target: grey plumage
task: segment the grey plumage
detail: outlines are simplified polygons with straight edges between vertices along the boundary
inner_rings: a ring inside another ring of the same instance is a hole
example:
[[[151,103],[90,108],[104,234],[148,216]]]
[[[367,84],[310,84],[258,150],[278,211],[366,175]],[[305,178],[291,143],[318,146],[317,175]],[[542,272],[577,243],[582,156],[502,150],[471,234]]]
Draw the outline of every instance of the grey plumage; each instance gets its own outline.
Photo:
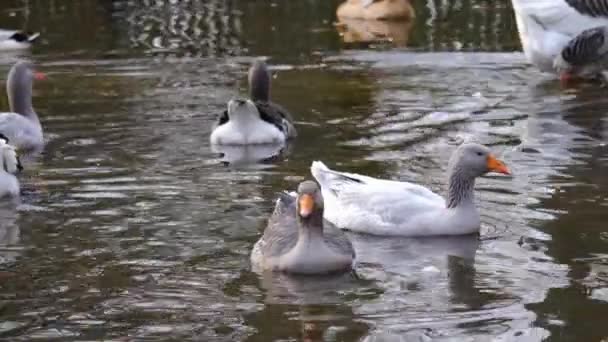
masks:
[[[43,134],[39,118],[33,108],[32,101],[32,90],[33,80],[37,77],[32,69],[32,65],[28,62],[20,61],[15,64],[11,69],[9,73],[6,86],[9,103],[12,112],[6,113],[0,113],[0,132],[10,139],[12,145],[22,150],[35,150],[44,145]]]
[[[474,197],[474,192],[475,178],[488,172],[487,159],[491,153],[489,149],[482,145],[472,143],[470,144],[464,144],[459,147],[452,156],[449,163],[448,178],[448,192],[446,200],[446,208],[454,208],[465,201],[471,202]]]
[[[563,60],[574,66],[583,66],[588,64],[600,62],[607,57],[608,51],[608,46],[606,43],[606,37],[608,33],[608,26],[603,26],[586,30],[582,32],[568,43],[561,53]]]
[[[446,208],[455,208],[461,203],[466,200],[471,200],[474,195],[473,189],[474,191],[475,178],[470,179],[462,176],[459,171],[455,171],[450,174],[449,180],[448,193],[446,201]]]
[[[567,4],[582,14],[588,15],[594,17],[608,17],[608,0],[564,0]]]
[[[298,226],[296,210],[296,198],[295,193],[285,193],[280,193],[274,210],[268,222],[267,228],[265,230],[262,239],[264,242],[262,250],[269,254],[264,257],[283,255],[288,252],[296,245],[298,238]],[[324,219],[322,229],[325,243],[333,250],[338,253],[347,253],[355,257],[355,251],[349,239],[343,232]]]

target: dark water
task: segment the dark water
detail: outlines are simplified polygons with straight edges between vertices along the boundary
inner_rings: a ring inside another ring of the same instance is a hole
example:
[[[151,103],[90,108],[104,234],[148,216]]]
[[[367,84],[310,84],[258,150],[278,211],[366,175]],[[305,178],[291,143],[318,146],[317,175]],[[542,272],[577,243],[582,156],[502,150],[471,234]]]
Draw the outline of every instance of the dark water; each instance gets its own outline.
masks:
[[[36,61],[49,80],[35,84],[35,106],[42,119],[48,141],[43,155],[27,160],[21,178],[24,194],[20,208],[2,207],[0,259],[0,339],[10,341],[174,340],[221,341],[433,341],[599,341],[608,337],[608,197],[607,101],[604,90],[586,86],[565,90],[524,63],[509,6],[485,1],[415,1],[418,16],[408,35],[398,27],[371,28],[350,23],[353,32],[339,34],[333,18],[338,1],[183,1],[174,6],[162,1],[88,1],[5,0],[0,3],[1,25],[41,31],[43,37],[26,57]],[[278,191],[291,189],[308,176],[311,161],[319,159],[336,168],[428,185],[439,193],[445,191],[444,173],[450,154],[460,142],[472,139],[488,145],[513,169],[514,177],[486,176],[477,182],[477,198],[483,222],[481,238],[421,239],[386,239],[352,235],[360,258],[356,276],[306,279],[253,274],[249,267],[249,252],[264,226]],[[245,93],[245,72],[253,56],[268,56],[274,76],[273,98],[296,114],[300,135],[294,145],[273,162],[254,166],[228,165],[209,147],[208,138],[215,116],[232,96]],[[397,33],[374,42],[350,42],[367,31]],[[3,54],[0,63],[2,76],[19,56]]]

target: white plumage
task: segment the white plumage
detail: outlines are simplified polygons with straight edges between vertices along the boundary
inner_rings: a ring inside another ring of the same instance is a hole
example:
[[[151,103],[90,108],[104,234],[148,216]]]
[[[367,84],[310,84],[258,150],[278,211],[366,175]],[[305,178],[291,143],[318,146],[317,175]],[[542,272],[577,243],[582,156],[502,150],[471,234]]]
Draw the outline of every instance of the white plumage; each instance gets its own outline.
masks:
[[[19,183],[17,179],[14,175],[21,167],[14,147],[8,144],[6,139],[3,136],[0,140],[0,197],[10,196],[11,197],[18,196],[20,189]]]
[[[508,170],[503,163],[495,158],[486,147],[476,144],[464,144],[459,147],[451,158],[449,172],[448,201],[425,187],[413,183],[379,179],[351,173],[332,171],[320,161],[312,162],[311,173],[320,185],[325,203],[324,217],[339,228],[379,235],[422,236],[471,234],[479,231],[480,219],[473,200],[473,190],[475,178],[491,171],[509,174]]]
[[[573,5],[588,6],[583,0],[536,0],[512,0],[516,18],[518,30],[524,52],[528,60],[542,71],[547,72],[555,72],[555,61],[567,44],[585,30],[601,26],[608,25],[608,17],[598,12],[595,17],[573,6]]]
[[[228,107],[228,121],[217,126],[212,133],[210,139],[212,144],[229,145],[284,144],[287,138],[285,133],[281,131],[278,127],[262,119],[258,110],[254,103],[250,100],[230,100]]]
[[[21,31],[0,29],[0,50],[15,50],[26,49],[31,47],[32,42],[36,40],[39,36],[39,33],[29,33]]]

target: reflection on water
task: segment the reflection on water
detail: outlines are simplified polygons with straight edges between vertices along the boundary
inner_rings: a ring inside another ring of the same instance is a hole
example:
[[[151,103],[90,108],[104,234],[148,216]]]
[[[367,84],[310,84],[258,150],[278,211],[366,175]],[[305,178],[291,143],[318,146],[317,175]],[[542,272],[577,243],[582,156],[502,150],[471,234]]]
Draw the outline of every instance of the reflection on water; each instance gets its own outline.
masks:
[[[0,203],[0,268],[6,268],[8,265],[16,260],[19,254],[20,248],[19,244],[20,240],[20,228],[16,221],[19,215],[15,201],[3,199],[3,203]]]
[[[0,76],[21,56],[33,59],[50,78],[34,88],[34,103],[43,123],[48,142],[43,155],[27,160],[21,179],[25,192],[20,207],[0,211],[0,295],[2,299],[0,338],[12,340],[174,339],[179,340],[342,340],[347,341],[424,340],[550,340],[594,341],[606,338],[608,241],[605,226],[607,156],[604,90],[584,87],[562,91],[557,83],[527,66],[518,46],[511,9],[502,2],[414,0],[417,17],[407,41],[408,48],[426,51],[362,50],[343,43],[333,23],[337,1],[190,1],[172,5],[166,2],[88,1],[61,2],[8,0],[0,4],[0,16],[8,26],[43,32],[41,41],[29,52],[0,56]],[[445,193],[447,161],[459,142],[473,140],[489,145],[513,170],[513,178],[487,176],[478,180],[475,193],[482,220],[481,236],[440,239],[390,239],[351,234],[359,256],[356,273],[332,278],[298,278],[251,273],[248,254],[272,210],[277,193],[309,177],[310,161],[320,159],[343,170],[424,184],[439,193]],[[273,98],[293,111],[298,127],[299,138],[287,150],[213,150],[208,141],[216,117],[233,95],[246,93],[244,76],[252,57],[268,56],[273,75]],[[255,167],[241,167],[251,160],[259,161]],[[482,50],[486,52],[448,52],[454,50]]]
[[[392,43],[396,46],[404,48],[407,44],[410,32],[413,26],[414,21],[391,21],[369,20],[343,19],[336,23],[336,27],[342,38],[345,43],[363,43],[382,42],[384,41]]]

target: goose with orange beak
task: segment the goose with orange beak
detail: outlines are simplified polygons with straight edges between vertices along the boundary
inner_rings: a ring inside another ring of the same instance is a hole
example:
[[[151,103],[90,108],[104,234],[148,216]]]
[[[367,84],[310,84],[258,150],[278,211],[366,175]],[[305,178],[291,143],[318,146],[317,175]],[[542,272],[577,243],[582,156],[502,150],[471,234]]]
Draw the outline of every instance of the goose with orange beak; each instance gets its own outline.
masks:
[[[510,171],[504,163],[496,158],[486,146],[472,143],[467,143],[458,147],[451,157],[448,168],[448,190],[446,199],[423,186],[412,183],[379,179],[361,175],[334,171],[326,167],[322,162],[315,161],[310,168],[314,177],[320,184],[326,207],[324,217],[339,228],[360,232],[381,235],[416,236],[458,235],[478,233],[480,226],[480,217],[474,202],[474,186],[476,178],[490,172],[510,175]]]
[[[41,80],[47,77],[39,72],[35,72],[32,63],[21,61],[15,64],[9,72],[6,86],[11,112],[0,113],[0,132],[10,140],[11,144],[21,151],[37,150],[44,145],[42,127],[38,116],[34,110],[32,103],[32,88],[34,80]]]
[[[275,271],[299,274],[324,274],[348,271],[352,268],[355,256],[352,244],[343,232],[332,226],[324,227],[323,219],[324,205],[323,198],[319,187],[314,181],[305,181],[299,185],[297,194],[291,193],[282,193],[277,201],[275,209],[262,236],[255,244],[251,254],[251,262],[254,270],[263,271]]]

